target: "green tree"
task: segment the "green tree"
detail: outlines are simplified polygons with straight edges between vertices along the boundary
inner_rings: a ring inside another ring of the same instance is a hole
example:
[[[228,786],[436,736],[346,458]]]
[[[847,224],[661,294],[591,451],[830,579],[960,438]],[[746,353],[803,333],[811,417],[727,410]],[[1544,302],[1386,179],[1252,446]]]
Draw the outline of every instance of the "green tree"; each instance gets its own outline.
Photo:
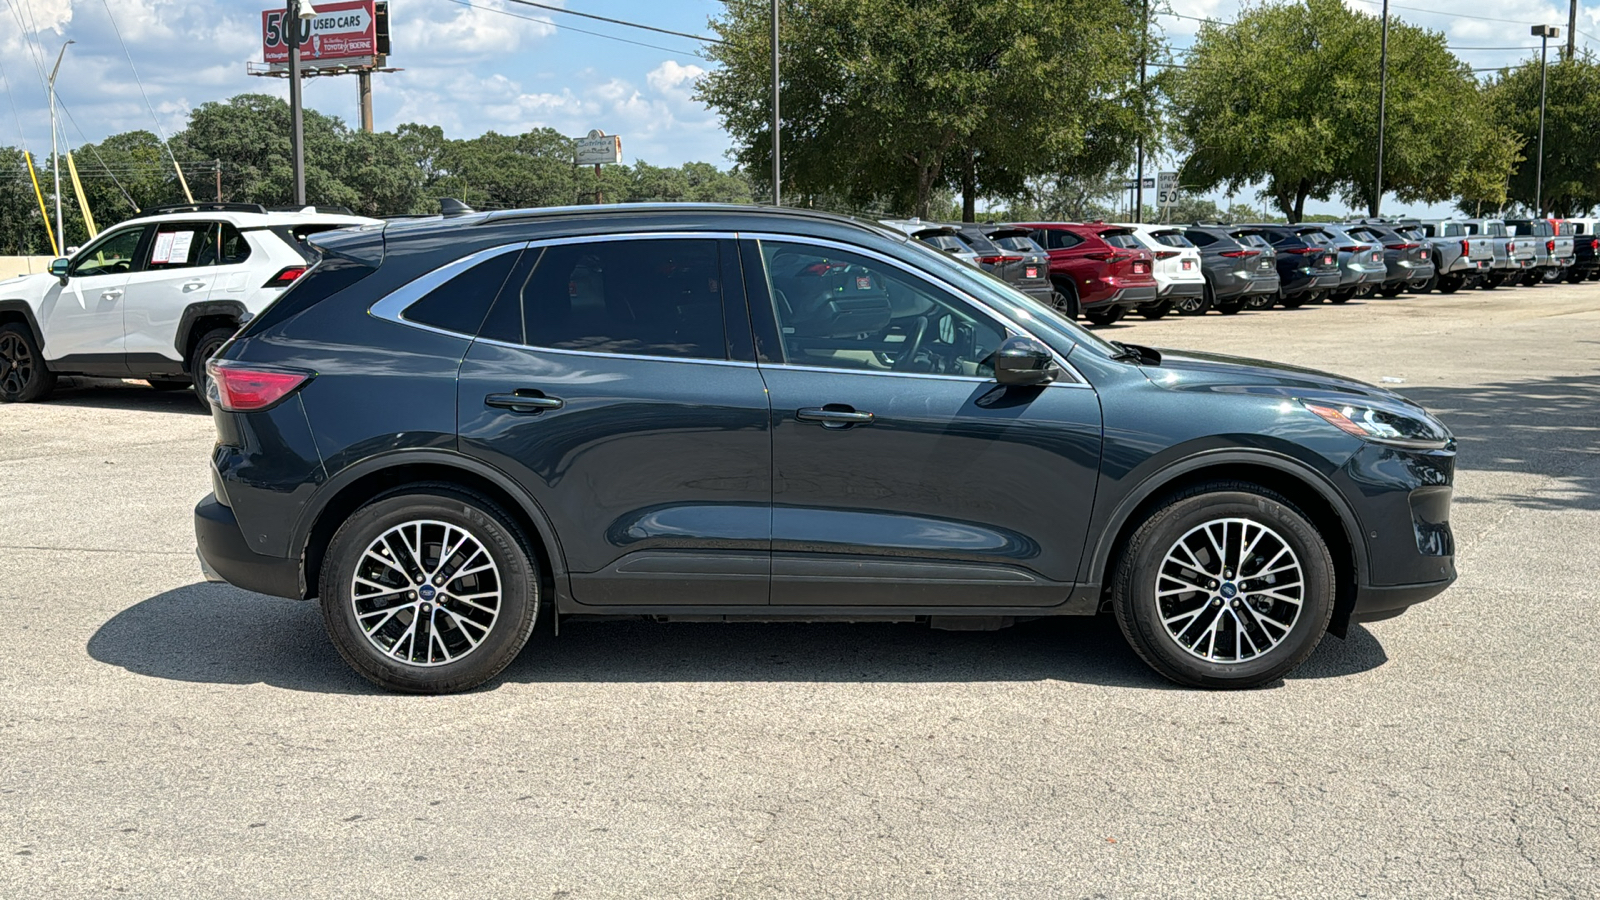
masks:
[[[1375,191],[1380,24],[1375,16],[1349,9],[1339,0],[1306,0],[1294,3],[1268,3],[1245,9],[1233,24],[1203,24],[1183,68],[1164,75],[1181,147],[1190,153],[1180,176],[1205,191],[1222,185],[1232,190],[1261,183],[1263,195],[1293,222],[1303,219],[1306,199],[1329,200],[1333,195],[1376,214],[1379,196]],[[1389,38],[1389,78],[1383,190],[1406,202],[1439,202],[1503,179],[1514,161],[1512,140],[1490,113],[1468,66],[1448,51],[1443,34],[1391,20]]]
[[[1600,63],[1590,57],[1558,62],[1548,67],[1543,173],[1542,213],[1571,216],[1600,204],[1600,148],[1594,137],[1600,130]],[[1512,128],[1523,159],[1509,179],[1509,192],[1498,199],[1513,201],[1530,210],[1535,206],[1537,169],[1540,81],[1540,67],[1537,60],[1516,68],[1504,70],[1484,89],[1495,115]],[[1466,194],[1464,199],[1493,202],[1494,196]]]
[[[940,188],[953,185],[963,191],[964,218],[971,219],[977,196],[1008,196],[1025,190],[1027,179],[1065,171],[1098,174],[1131,157],[1135,132],[1152,127],[1138,114],[1135,63],[1142,33],[1137,0],[784,0],[781,10],[783,167],[786,193],[834,199],[851,208],[868,208],[887,200],[898,210],[926,217]],[[715,108],[736,143],[736,159],[768,193],[771,154],[770,5],[763,0],[730,0],[711,26],[727,42],[708,51],[720,65],[699,80],[697,97]]]
[[[28,171],[26,158],[22,149],[11,147],[0,147],[0,255],[44,255],[50,252],[49,241]],[[39,160],[34,160],[35,167],[39,167]]]

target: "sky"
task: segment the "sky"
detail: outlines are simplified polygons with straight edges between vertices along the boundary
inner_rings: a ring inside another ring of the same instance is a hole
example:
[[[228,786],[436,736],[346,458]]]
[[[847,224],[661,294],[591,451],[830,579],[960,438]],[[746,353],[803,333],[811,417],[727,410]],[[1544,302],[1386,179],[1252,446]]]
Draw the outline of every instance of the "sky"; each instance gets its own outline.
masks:
[[[374,76],[375,125],[386,130],[408,121],[440,125],[449,137],[469,137],[491,130],[509,134],[547,126],[576,137],[595,127],[623,137],[625,160],[671,166],[698,159],[726,166],[730,141],[713,113],[691,99],[694,79],[709,66],[694,41],[519,5],[511,0],[392,0],[393,46],[390,64],[404,71]],[[261,60],[261,13],[268,0],[0,0],[0,60],[16,111],[0,106],[0,146],[24,143],[37,154],[49,150],[48,111],[37,63],[47,71],[65,40],[72,40],[58,82],[58,93],[71,116],[63,128],[72,145],[133,129],[177,131],[195,106],[251,90],[287,97],[286,81],[247,75],[246,63]],[[1405,0],[1391,5],[1391,15],[1444,33],[1455,52],[1477,68],[1509,66],[1538,52],[1527,27],[1544,22],[1566,28],[1567,3],[1562,0],[1495,0],[1494,4],[1441,0]],[[684,32],[708,34],[707,20],[721,8],[719,0],[550,0],[555,5]],[[1155,20],[1175,49],[1187,47],[1204,18],[1229,20],[1239,11],[1241,0],[1170,0],[1170,13]],[[308,79],[305,91],[307,106],[353,123],[359,120],[355,77]],[[1600,0],[1588,0],[1579,10],[1579,46],[1600,52]],[[1380,0],[1344,0],[1351,7],[1377,13]],[[1343,213],[1344,206],[1310,202],[1308,212]],[[1444,213],[1445,207],[1410,207],[1415,214]],[[133,65],[117,40],[112,13]],[[136,67],[150,107],[132,74]],[[1234,199],[1259,202],[1247,193]]]

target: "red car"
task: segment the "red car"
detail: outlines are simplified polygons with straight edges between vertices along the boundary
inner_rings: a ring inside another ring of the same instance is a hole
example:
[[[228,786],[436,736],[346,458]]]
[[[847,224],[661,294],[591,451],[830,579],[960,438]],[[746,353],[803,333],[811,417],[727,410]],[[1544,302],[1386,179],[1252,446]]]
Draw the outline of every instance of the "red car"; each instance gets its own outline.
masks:
[[[1120,319],[1128,309],[1158,300],[1158,284],[1153,275],[1153,255],[1139,244],[1130,229],[1098,222],[1085,224],[1067,223],[1020,223],[1015,227],[1028,228],[1034,241],[1044,247],[1049,254],[1051,280],[1061,297],[1058,303],[1063,314],[1074,319],[1080,311],[1093,324],[1108,325]]]

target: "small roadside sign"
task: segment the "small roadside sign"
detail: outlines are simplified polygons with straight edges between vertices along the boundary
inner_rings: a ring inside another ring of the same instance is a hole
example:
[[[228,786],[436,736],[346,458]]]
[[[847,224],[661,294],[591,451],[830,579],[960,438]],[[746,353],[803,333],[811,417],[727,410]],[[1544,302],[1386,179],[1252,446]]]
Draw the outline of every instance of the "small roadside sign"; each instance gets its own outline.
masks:
[[[1159,172],[1157,178],[1157,202],[1159,207],[1166,208],[1172,208],[1178,203],[1179,195],[1178,173],[1174,172]]]
[[[621,138],[617,135],[607,135],[599,131],[591,131],[588,136],[575,139],[575,165],[621,164],[622,160]]]

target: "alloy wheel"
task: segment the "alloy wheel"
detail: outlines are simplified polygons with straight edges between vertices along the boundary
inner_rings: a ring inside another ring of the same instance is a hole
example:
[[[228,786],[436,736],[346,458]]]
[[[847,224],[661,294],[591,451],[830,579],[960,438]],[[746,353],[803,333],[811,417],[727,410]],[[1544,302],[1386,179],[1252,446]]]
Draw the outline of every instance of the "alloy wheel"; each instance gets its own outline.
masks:
[[[430,667],[456,662],[477,649],[493,629],[502,607],[502,581],[499,569],[479,538],[459,526],[436,520],[413,520],[388,529],[368,546],[357,564],[350,588],[356,621],[369,642],[388,658],[411,666]]]
[[[1155,600],[1161,621],[1172,640],[1187,653],[1211,664],[1237,664],[1256,659],[1277,647],[1293,631],[1305,598],[1305,576],[1299,557],[1279,533],[1260,523],[1243,517],[1210,520],[1188,531],[1169,549],[1162,562],[1157,579]]]
[[[20,394],[27,386],[33,377],[36,364],[30,349],[20,335],[12,333],[0,335],[0,392],[12,395]]]

